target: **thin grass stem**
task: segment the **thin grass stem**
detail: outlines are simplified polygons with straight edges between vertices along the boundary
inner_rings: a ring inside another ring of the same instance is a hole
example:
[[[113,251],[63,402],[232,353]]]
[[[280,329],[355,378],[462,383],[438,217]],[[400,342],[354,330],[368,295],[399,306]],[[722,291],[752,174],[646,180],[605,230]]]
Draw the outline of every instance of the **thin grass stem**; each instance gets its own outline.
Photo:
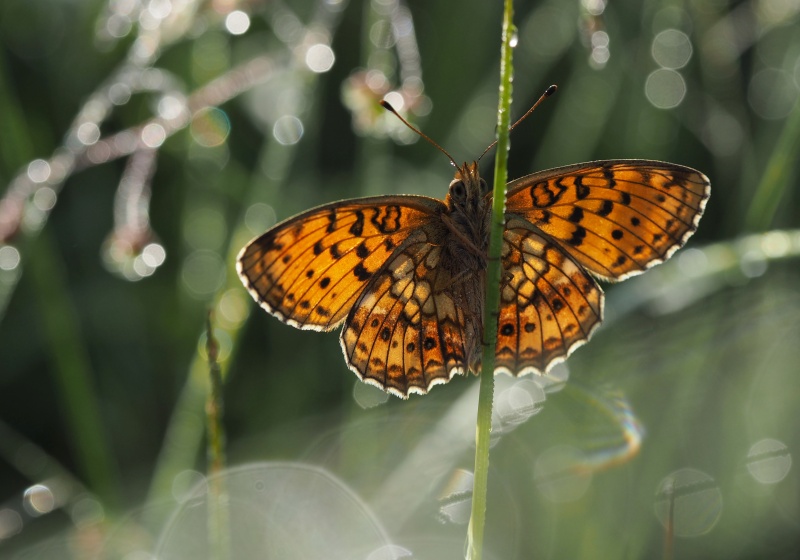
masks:
[[[513,42],[516,36],[516,31],[513,25],[513,0],[506,0],[503,19],[497,133],[497,154],[495,162],[493,201],[486,281],[486,293],[484,313],[484,338],[476,432],[476,447],[472,507],[467,540],[467,559],[480,560],[482,556],[486,513],[489,460],[489,449],[493,403],[495,350],[495,342],[497,335],[497,317],[499,310],[499,290],[501,274],[500,258],[505,221],[505,188],[507,176],[507,160],[509,145],[510,111],[513,72],[512,59]]]
[[[209,311],[207,322],[206,345],[209,373],[209,387],[206,404],[207,446],[209,484],[208,489],[208,526],[209,548],[215,560],[225,560],[230,557],[230,524],[227,493],[224,476],[221,476],[226,464],[225,437],[223,426],[223,388],[222,373],[218,361],[218,344],[214,336],[212,317],[213,312]]]

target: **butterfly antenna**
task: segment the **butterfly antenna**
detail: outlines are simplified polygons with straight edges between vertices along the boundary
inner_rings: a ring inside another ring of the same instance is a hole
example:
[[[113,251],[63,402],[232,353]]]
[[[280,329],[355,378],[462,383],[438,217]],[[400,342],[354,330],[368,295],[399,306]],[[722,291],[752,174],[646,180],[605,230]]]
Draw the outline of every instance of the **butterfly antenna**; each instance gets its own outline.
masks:
[[[382,107],[391,112],[405,124],[409,128],[442,152],[450,160],[454,167],[459,168],[458,165],[450,154],[446,150],[425,134],[411,124],[403,117],[385,100],[381,100],[380,103]]]
[[[528,111],[521,117],[509,128],[509,132],[511,131],[524,120],[547,98],[553,95],[557,90],[557,85],[551,85],[546,90]],[[492,148],[497,144],[497,140],[495,140],[487,147],[478,159],[478,161]]]

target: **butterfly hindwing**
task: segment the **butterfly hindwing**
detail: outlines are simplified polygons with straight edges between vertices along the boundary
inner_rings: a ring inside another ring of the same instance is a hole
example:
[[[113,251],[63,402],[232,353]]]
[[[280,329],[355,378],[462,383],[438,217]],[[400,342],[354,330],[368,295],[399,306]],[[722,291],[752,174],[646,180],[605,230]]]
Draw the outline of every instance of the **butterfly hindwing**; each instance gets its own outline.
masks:
[[[411,235],[408,243],[392,257],[366,288],[350,312],[341,336],[341,343],[348,365],[361,379],[404,398],[411,392],[424,394],[434,385],[447,382],[454,374],[467,372],[468,356],[479,346],[475,320],[462,300],[463,287],[453,284],[449,272],[439,264],[442,248],[430,242],[424,231],[420,230]]]
[[[538,232],[529,224],[521,220],[509,220],[505,231],[502,257],[504,274],[501,284],[501,298],[496,349],[496,369],[516,375],[532,372],[545,373],[550,366],[564,359],[578,346],[587,341],[602,319],[603,293],[593,278],[558,245]]]

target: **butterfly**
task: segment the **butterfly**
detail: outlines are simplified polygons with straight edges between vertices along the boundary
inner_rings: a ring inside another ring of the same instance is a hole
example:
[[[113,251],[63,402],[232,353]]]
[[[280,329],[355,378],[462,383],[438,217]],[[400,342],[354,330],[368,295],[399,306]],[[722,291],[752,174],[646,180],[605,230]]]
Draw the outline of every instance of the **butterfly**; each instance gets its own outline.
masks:
[[[492,194],[475,162],[458,166],[444,201],[422,196],[383,196],[346,200],[320,206],[283,221],[246,245],[237,258],[237,271],[250,294],[264,309],[285,323],[301,329],[329,331],[343,325],[340,340],[347,366],[363,381],[405,399],[412,393],[425,394],[435,385],[448,382],[454,375],[480,371],[483,339],[483,303]],[[604,294],[597,280],[618,281],[640,273],[670,257],[695,231],[709,196],[711,183],[703,173],[688,167],[651,160],[608,160],[558,167],[508,182],[502,253],[502,270],[495,370],[517,375],[545,372],[589,339],[602,320]]]

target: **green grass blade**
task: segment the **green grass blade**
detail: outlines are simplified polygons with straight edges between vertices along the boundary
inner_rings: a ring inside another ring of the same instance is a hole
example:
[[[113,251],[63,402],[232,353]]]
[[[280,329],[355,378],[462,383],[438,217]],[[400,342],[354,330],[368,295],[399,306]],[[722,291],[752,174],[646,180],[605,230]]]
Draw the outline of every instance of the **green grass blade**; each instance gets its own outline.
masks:
[[[98,399],[93,387],[91,365],[81,333],[80,322],[77,312],[66,292],[64,266],[55,248],[49,230],[41,232],[33,247],[34,251],[28,262],[28,270],[39,297],[41,319],[51,358],[53,373],[67,429],[76,458],[88,487],[94,491],[107,507],[119,507],[119,500],[116,467],[110,450]]]
[[[797,155],[800,151],[800,101],[797,101],[785,124],[767,165],[745,219],[748,231],[763,231],[770,228],[780,202],[784,195],[791,187],[791,178],[796,168],[798,159]]]

